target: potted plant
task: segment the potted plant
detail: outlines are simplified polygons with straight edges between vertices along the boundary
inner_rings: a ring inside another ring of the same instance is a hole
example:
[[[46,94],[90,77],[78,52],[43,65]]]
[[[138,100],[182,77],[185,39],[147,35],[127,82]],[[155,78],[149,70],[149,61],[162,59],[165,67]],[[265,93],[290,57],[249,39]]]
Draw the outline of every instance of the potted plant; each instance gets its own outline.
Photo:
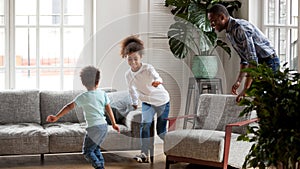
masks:
[[[246,92],[246,97],[239,104],[244,105],[247,107],[240,115],[247,115],[254,110],[256,111],[258,119],[258,126],[249,127],[248,134],[240,136],[238,140],[250,141],[254,143],[248,155],[245,160],[244,166],[264,169],[270,166],[275,166],[276,168],[291,169],[300,168],[300,120],[300,73],[294,73],[287,68],[274,74],[270,68],[266,65],[259,65],[255,68],[248,68],[242,71],[249,73],[253,80],[251,87]]]
[[[193,55],[193,61],[192,70],[196,78],[197,77],[210,78],[214,77],[217,72],[218,66],[216,62],[218,58],[216,57],[211,57],[213,52],[216,47],[220,47],[223,49],[231,56],[231,51],[225,42],[217,39],[217,35],[211,27],[209,21],[207,17],[207,11],[213,4],[220,3],[224,5],[228,10],[231,15],[233,11],[241,7],[241,3],[237,0],[233,1],[213,0],[165,0],[165,6],[172,6],[171,12],[174,16],[175,23],[171,25],[168,32],[169,44],[170,49],[176,58],[182,59],[189,55]],[[204,57],[215,62],[211,63],[204,61]],[[208,68],[212,69],[211,72],[206,70]],[[200,74],[204,73],[204,75]]]

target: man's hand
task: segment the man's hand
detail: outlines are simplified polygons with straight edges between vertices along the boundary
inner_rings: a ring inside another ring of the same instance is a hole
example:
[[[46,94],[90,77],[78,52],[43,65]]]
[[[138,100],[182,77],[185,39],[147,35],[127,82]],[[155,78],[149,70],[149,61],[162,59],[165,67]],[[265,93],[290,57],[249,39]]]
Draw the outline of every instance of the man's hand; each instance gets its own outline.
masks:
[[[237,96],[236,101],[237,102],[239,103],[243,98],[245,95],[245,90],[244,90]]]
[[[238,93],[237,94],[237,89],[238,89],[241,83],[238,81],[232,86],[232,91],[231,92],[232,94],[237,95]]]
[[[156,87],[161,84],[162,84],[162,83],[158,81],[154,81],[153,83],[152,81],[152,86],[155,87]]]
[[[246,92],[251,86],[252,82],[252,78],[251,77],[247,77],[244,85],[244,89],[242,91],[238,96],[236,99],[237,103],[238,101],[239,103],[246,94]]]

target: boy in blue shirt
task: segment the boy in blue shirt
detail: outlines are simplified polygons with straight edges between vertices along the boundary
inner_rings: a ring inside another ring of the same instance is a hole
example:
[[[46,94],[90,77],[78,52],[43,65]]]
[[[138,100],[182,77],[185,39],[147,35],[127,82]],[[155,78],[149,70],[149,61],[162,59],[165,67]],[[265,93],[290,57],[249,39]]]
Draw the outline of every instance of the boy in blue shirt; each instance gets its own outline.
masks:
[[[119,132],[120,132],[119,126],[117,125],[109,103],[109,99],[104,91],[98,89],[98,86],[100,78],[100,71],[96,68],[92,66],[87,66],[81,70],[80,76],[81,78],[82,84],[86,87],[87,91],[80,94],[71,102],[67,104],[55,115],[49,115],[47,118],[47,122],[56,122],[58,119],[66,114],[77,106],[83,107],[84,111],[85,118],[87,125],[86,129],[87,133],[85,136],[83,146],[83,154],[86,159],[90,162],[95,169],[104,169],[104,159],[100,150],[100,145],[104,140],[107,134],[107,123],[105,119],[105,109],[112,123],[112,127]]]

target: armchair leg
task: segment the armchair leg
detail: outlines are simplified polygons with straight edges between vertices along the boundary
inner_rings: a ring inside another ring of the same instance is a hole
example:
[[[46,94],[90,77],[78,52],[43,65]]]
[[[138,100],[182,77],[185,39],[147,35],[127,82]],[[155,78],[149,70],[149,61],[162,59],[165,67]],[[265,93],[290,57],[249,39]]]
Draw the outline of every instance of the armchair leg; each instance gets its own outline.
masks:
[[[165,169],[169,169],[170,167],[170,162],[166,157],[166,164]]]

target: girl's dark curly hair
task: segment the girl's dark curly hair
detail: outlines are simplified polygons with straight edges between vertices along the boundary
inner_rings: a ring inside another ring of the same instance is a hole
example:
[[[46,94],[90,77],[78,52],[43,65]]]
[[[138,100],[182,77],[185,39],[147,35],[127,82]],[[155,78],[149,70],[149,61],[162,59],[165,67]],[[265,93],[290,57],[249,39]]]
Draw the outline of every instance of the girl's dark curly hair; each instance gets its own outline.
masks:
[[[144,44],[143,41],[138,38],[138,36],[133,35],[131,36],[130,36],[124,39],[121,43],[121,49],[120,54],[122,58],[126,58],[128,54],[134,53],[136,52],[140,52],[138,53],[142,56],[144,48]]]
[[[85,67],[81,70],[80,75],[82,83],[85,87],[89,89],[94,87],[99,83],[100,77],[100,70],[99,70],[96,68],[92,66],[89,66]]]

